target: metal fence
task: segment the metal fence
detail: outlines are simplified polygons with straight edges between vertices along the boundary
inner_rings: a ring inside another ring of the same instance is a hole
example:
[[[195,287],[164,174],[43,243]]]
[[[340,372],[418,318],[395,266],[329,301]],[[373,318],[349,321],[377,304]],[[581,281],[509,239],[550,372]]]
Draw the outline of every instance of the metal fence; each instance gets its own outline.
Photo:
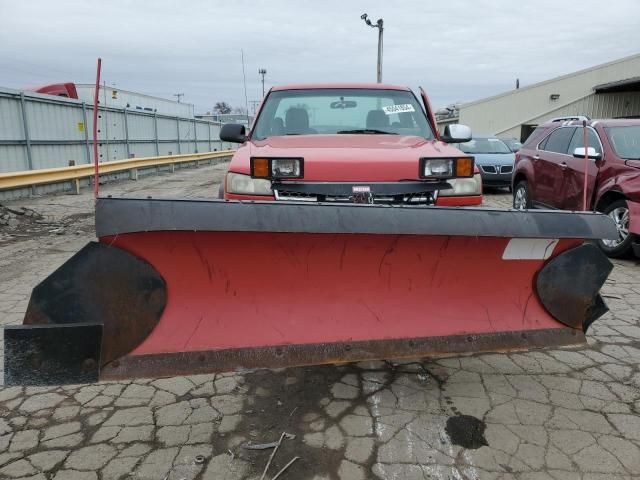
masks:
[[[92,141],[93,117],[93,106],[78,100],[0,88],[0,173],[93,163]],[[197,119],[176,117],[127,109],[99,107],[98,118],[99,162],[140,157],[147,157],[217,151],[230,149],[232,145],[218,140],[221,124]]]

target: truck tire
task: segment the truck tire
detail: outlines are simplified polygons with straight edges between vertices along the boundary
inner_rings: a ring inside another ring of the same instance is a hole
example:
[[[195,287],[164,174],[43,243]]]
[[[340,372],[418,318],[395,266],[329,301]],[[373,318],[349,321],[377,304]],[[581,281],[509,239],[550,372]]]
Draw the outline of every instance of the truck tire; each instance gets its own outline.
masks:
[[[597,244],[606,255],[613,258],[619,258],[627,256],[630,252],[632,248],[633,239],[634,235],[629,232],[629,209],[625,199],[618,199],[608,205],[601,212],[607,215],[615,222],[618,233],[618,239],[614,240],[597,240]]]
[[[513,191],[513,209],[523,210],[532,209],[532,203],[528,186],[528,182],[526,180],[522,180],[518,182]]]

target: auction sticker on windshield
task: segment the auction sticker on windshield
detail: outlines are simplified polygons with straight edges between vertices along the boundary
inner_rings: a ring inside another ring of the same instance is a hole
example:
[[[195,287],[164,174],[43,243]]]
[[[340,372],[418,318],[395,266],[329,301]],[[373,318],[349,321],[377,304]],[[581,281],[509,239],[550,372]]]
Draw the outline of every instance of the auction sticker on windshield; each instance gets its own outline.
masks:
[[[393,105],[382,107],[383,112],[384,111],[386,115],[390,115],[398,113],[409,112],[415,112],[414,107],[410,104],[400,104],[396,105]]]

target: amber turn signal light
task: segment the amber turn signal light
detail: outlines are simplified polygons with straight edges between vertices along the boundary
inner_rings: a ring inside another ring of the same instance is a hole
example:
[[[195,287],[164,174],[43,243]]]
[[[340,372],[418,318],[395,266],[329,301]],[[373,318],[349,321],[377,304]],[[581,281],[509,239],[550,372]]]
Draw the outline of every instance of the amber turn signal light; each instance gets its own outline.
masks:
[[[456,158],[456,177],[472,177],[474,169],[474,159],[471,157],[465,157],[461,158]]]
[[[251,158],[251,176],[259,178],[269,178],[270,174],[269,160],[265,158]]]

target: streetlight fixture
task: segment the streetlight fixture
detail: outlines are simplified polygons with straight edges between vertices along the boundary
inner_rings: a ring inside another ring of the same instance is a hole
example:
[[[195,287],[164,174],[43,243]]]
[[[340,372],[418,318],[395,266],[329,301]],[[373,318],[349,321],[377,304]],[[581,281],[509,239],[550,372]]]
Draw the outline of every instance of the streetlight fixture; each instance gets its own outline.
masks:
[[[262,68],[257,72],[262,76],[262,89],[263,99],[265,95],[265,75],[267,74],[267,70]]]
[[[382,83],[382,64],[383,42],[383,18],[378,19],[374,25],[368,17],[368,13],[363,13],[360,18],[370,27],[378,29],[378,45],[377,68],[377,83]]]

